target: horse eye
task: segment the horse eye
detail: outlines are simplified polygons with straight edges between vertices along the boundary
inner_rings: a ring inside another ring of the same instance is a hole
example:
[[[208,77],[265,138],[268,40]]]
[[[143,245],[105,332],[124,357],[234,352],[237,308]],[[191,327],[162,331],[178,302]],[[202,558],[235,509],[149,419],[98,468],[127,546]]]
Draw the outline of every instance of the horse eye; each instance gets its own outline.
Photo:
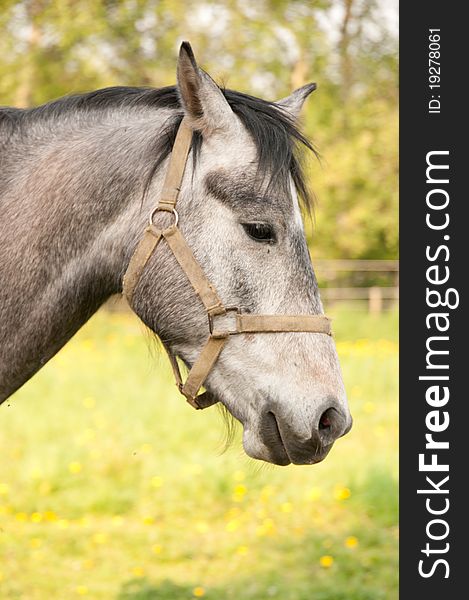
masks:
[[[275,243],[275,235],[273,227],[271,225],[264,223],[241,223],[247,235],[256,241]]]

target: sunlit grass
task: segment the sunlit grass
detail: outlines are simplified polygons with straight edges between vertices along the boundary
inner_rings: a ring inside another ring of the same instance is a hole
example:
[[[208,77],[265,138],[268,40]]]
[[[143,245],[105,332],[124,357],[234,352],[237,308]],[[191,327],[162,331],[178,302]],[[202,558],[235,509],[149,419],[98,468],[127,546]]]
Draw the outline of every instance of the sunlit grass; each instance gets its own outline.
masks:
[[[243,453],[238,433],[230,449],[223,455],[225,425],[217,409],[195,412],[178,395],[164,357],[151,358],[140,324],[132,315],[100,313],[37,376],[0,409],[0,597],[32,600],[53,598],[188,599],[194,598],[259,600],[273,597],[285,600],[373,600],[397,598],[397,321],[395,313],[377,317],[340,311],[333,324],[355,426],[350,434],[338,442],[326,461],[317,466],[278,468],[251,461]]]

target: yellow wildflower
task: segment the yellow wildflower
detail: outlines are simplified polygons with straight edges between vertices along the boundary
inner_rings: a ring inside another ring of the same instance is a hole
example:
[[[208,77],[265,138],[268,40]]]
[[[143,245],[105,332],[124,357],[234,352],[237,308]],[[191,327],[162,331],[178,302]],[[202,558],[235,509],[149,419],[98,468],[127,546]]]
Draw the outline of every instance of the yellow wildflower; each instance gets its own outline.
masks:
[[[43,518],[42,514],[38,512],[35,512],[31,514],[31,522],[36,523],[37,523],[41,522]]]
[[[225,527],[226,531],[229,532],[233,532],[237,530],[239,526],[239,521],[238,521],[235,519],[229,521],[228,522]]]
[[[17,514],[16,512],[15,519],[18,521],[23,522],[27,521],[27,514],[23,512],[18,512]]]
[[[106,543],[108,538],[107,534],[99,532],[97,533],[95,533],[92,537],[92,541],[96,544],[102,544]]]
[[[314,501],[319,500],[322,494],[322,493],[321,489],[317,487],[312,487],[308,493],[308,496],[307,496],[309,500]]]
[[[158,476],[154,476],[151,480],[151,486],[156,489],[157,489],[163,486],[164,481],[162,477]]]
[[[325,555],[321,557],[319,561],[321,566],[324,568],[330,568],[333,564],[334,560],[332,556],[328,555]]]
[[[81,585],[77,586],[76,585],[75,592],[79,595],[84,595],[88,594],[88,590],[87,586]]]
[[[203,597],[205,594],[205,589],[203,588],[204,587],[198,586],[193,589],[193,596],[196,597]]]
[[[233,500],[237,502],[241,502],[244,498],[245,495],[247,491],[247,489],[243,484],[239,484],[237,485],[236,485],[233,491]]]
[[[239,516],[241,511],[240,510],[238,507],[232,507],[225,513],[225,517],[223,517],[227,520],[230,520]]]
[[[355,548],[358,544],[358,539],[354,536],[350,536],[346,538],[344,543],[347,548]]]
[[[70,463],[69,462],[68,469],[71,474],[77,474],[81,472],[82,471],[82,467],[81,463],[77,462],[78,461],[74,461]]]
[[[351,495],[351,492],[349,488],[345,487],[336,487],[334,494],[335,499],[340,501],[348,499]]]

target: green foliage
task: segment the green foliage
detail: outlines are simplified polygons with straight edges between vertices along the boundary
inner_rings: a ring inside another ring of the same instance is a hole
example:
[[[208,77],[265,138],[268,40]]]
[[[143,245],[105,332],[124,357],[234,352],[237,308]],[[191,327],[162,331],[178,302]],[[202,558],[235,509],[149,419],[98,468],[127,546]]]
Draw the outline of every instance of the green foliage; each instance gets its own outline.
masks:
[[[345,136],[336,135],[319,145],[325,148],[326,167],[319,174],[317,167],[313,171],[312,180],[318,196],[315,231],[308,230],[308,235],[315,257],[371,259],[398,258],[398,231],[397,226],[398,204],[397,186],[398,174],[397,136],[398,122],[397,108],[380,100],[373,100],[366,108],[358,107],[352,118],[357,121]],[[313,105],[308,110],[315,110]]]
[[[338,441],[324,463],[310,467],[276,467],[248,459],[242,451],[239,429],[231,448],[222,454],[225,427],[218,410],[193,411],[178,394],[163,352],[151,358],[138,321],[133,315],[98,312],[70,343],[12,398],[0,407],[0,598],[30,600],[83,597],[98,600],[188,600],[199,597],[210,600],[341,600],[392,600],[397,597],[397,370],[396,315],[386,314],[376,318],[343,310],[334,316],[337,344],[354,423],[351,433]]]
[[[317,229],[307,231],[316,256],[350,258],[397,258],[397,42],[383,14],[385,3],[378,0],[262,0],[255,2],[240,0],[128,0],[0,0],[0,104],[35,105],[65,94],[113,85],[165,85],[174,83],[177,48],[182,39],[190,39],[200,63],[219,81],[228,86],[273,100],[286,95],[293,89],[311,80],[318,81],[318,90],[308,102],[304,120],[308,134],[315,140],[323,158],[323,169],[312,166],[311,182],[318,195]]]

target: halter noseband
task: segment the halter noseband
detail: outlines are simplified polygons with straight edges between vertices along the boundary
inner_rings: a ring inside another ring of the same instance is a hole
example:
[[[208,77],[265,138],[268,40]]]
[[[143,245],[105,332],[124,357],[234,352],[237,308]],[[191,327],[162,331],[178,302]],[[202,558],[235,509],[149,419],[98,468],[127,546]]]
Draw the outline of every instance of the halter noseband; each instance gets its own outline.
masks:
[[[205,408],[218,401],[208,392],[197,395],[214,365],[230,335],[253,333],[310,332],[332,335],[330,319],[323,315],[260,315],[244,313],[237,307],[225,306],[194,256],[178,227],[178,216],[176,205],[192,140],[192,130],[184,117],[178,129],[159,202],[150,215],[150,222],[132,256],[123,280],[123,292],[131,308],[133,293],[147,263],[160,241],[164,239],[205,307],[208,318],[208,339],[188,374],[187,381],[183,383],[177,359],[167,346],[163,344],[168,354],[179,391],[184,395],[191,406],[197,409]],[[159,229],[153,224],[154,215],[160,211],[171,212],[174,216],[174,223],[166,229]]]

